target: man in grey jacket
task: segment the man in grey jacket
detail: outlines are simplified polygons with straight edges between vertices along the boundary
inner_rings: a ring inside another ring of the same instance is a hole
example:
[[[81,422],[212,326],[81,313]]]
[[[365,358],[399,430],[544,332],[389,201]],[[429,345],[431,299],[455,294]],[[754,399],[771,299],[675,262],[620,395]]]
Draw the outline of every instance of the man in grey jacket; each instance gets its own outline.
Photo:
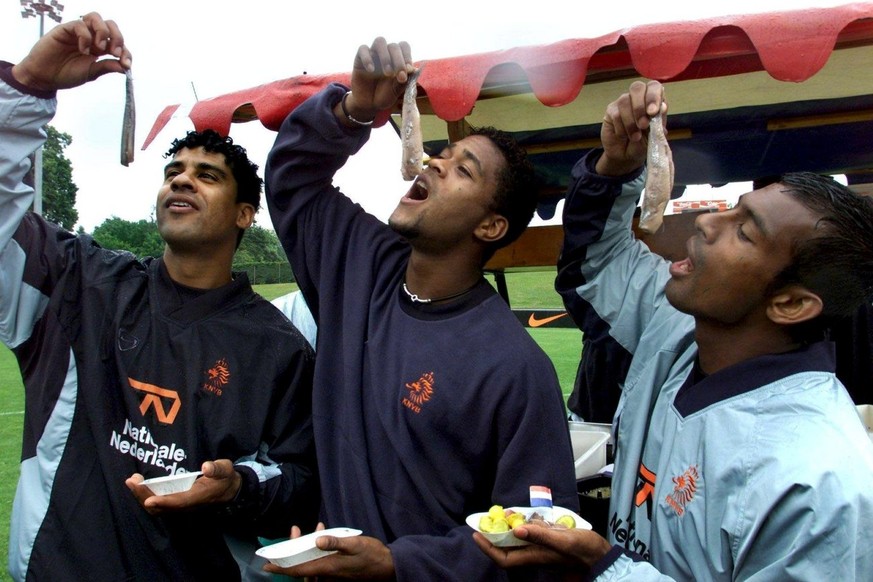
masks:
[[[788,174],[775,183],[744,195],[734,209],[699,215],[686,258],[669,264],[633,238],[630,223],[645,180],[644,166],[650,116],[667,111],[661,84],[637,82],[607,108],[601,132],[603,148],[591,152],[575,165],[564,213],[565,240],[555,285],[586,336],[613,338],[633,356],[613,424],[617,443],[607,540],[591,532],[525,527],[515,533],[535,544],[509,553],[476,536],[481,549],[504,567],[555,563],[602,580],[744,580],[873,580],[873,546],[868,541],[873,522],[873,450],[848,394],[835,375],[834,344],[825,340],[829,321],[852,313],[873,291],[873,204],[831,179],[808,173]]]

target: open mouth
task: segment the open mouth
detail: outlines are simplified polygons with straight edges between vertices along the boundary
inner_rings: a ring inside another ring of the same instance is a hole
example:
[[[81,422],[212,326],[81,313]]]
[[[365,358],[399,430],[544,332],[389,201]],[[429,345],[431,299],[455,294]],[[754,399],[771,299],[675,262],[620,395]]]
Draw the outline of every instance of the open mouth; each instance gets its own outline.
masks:
[[[168,198],[165,204],[165,207],[170,209],[185,210],[191,209],[196,210],[197,208],[193,203],[183,198],[177,196]]]
[[[428,187],[425,181],[418,177],[412,185],[405,196],[406,200],[423,201],[428,198]]]
[[[694,270],[694,266],[690,258],[685,258],[685,259],[671,263],[670,268],[670,274],[673,276],[679,276],[688,274]]]
[[[692,258],[692,251],[698,240],[692,237],[687,244],[687,254],[686,258],[672,263],[670,265],[669,271],[672,276],[680,276],[688,274],[695,270],[694,261]]]

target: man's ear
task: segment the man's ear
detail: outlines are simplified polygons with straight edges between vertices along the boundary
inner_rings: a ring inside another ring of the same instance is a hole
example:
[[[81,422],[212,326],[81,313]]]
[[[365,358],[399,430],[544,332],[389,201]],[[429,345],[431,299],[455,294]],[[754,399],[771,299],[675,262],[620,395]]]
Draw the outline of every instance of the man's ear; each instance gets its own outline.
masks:
[[[811,320],[819,316],[823,309],[823,302],[818,295],[801,286],[793,285],[781,290],[770,299],[766,310],[769,320],[780,325],[791,325]]]
[[[490,243],[500,239],[505,235],[508,229],[508,222],[506,218],[499,214],[491,213],[483,219],[474,231],[475,236],[486,243]]]
[[[255,213],[254,206],[248,203],[240,203],[238,206],[238,214],[236,223],[238,228],[247,229],[251,227],[254,221]]]

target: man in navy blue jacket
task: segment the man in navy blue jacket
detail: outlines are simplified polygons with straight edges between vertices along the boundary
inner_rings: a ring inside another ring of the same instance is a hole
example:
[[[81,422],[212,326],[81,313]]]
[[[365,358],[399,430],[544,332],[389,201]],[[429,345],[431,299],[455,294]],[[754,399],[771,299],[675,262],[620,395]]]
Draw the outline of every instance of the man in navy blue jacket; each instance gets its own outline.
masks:
[[[239,580],[242,574],[226,543],[225,534],[254,545],[257,535],[280,536],[301,520],[314,523],[318,497],[310,407],[313,352],[302,336],[277,309],[253,291],[245,274],[231,271],[234,251],[257,211],[262,183],[244,149],[213,132],[191,133],[172,145],[157,198],[157,225],[166,247],[163,257],[138,259],[129,253],[100,248],[90,237],[73,235],[28,210],[34,191],[22,183],[29,154],[45,140],[43,128],[56,110],[56,90],[79,86],[102,75],[128,70],[132,59],[116,24],[92,12],[79,20],[61,24],[45,35],[19,64],[0,63],[0,340],[13,351],[21,367],[26,396],[20,480],[12,515],[8,569],[16,580]],[[142,479],[202,470],[190,491],[156,497]]]

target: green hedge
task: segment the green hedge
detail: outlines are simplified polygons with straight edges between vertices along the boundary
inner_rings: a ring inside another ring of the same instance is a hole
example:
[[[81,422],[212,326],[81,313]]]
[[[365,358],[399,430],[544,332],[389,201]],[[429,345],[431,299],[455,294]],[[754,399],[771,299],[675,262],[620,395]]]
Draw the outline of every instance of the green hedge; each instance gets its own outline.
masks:
[[[248,274],[251,284],[256,285],[286,283],[294,283],[295,279],[291,270],[290,265],[286,262],[280,263],[248,263],[234,264],[233,271],[244,271]]]

